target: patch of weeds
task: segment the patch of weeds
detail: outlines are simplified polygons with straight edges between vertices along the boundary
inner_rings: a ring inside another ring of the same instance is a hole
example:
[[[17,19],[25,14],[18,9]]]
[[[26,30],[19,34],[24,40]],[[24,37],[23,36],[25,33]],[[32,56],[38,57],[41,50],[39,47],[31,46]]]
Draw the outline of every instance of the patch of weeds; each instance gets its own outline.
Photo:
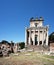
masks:
[[[54,59],[54,56],[45,55],[46,58],[49,58]]]
[[[46,65],[48,64],[43,64]]]

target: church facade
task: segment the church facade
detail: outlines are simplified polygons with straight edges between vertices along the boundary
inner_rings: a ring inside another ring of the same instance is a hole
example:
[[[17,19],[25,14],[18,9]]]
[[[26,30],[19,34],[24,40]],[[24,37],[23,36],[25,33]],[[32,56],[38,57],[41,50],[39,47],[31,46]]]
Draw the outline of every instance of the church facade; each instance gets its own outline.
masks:
[[[49,26],[43,26],[43,23],[44,21],[42,17],[38,18],[35,18],[37,19],[31,18],[30,21],[30,27],[26,27],[25,32],[25,46],[30,45],[38,45],[36,46],[41,45],[47,45],[48,47],[48,32]]]

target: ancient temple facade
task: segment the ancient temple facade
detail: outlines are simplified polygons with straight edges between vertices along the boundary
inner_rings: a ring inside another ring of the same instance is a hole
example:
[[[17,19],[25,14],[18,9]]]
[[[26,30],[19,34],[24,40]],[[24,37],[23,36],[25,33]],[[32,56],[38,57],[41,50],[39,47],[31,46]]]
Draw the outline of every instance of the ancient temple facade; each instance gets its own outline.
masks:
[[[37,19],[31,18],[30,21],[30,27],[26,27],[25,30],[25,46],[30,45],[47,45],[48,47],[48,32],[49,26],[47,25],[48,26],[43,26],[43,23],[44,21],[42,17],[38,18],[35,18]]]

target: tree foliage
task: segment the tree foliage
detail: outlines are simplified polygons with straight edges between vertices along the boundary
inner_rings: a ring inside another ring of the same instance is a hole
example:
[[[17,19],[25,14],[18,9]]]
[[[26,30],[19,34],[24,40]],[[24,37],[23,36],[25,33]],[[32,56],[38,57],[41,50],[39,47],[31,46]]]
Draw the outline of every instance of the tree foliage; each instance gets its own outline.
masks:
[[[49,37],[49,42],[54,42],[54,32],[50,34]]]
[[[2,40],[1,43],[10,43],[8,41],[4,40]]]
[[[25,48],[25,43],[24,42],[20,42],[19,45],[21,49]]]

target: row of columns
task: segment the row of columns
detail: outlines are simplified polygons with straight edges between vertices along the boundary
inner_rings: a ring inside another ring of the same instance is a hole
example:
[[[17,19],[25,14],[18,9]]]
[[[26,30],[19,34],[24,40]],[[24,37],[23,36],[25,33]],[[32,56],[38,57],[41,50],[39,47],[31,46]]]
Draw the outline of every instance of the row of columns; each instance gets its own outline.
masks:
[[[26,27],[25,36],[25,44],[26,46],[28,42],[27,39],[27,29]],[[46,45],[48,45],[48,31],[46,31],[45,35],[46,41]],[[29,45],[31,45],[31,30],[29,30]],[[44,30],[42,30],[42,35],[43,33],[42,37],[43,35],[42,39],[43,37],[42,42],[42,46],[44,43]],[[40,33],[38,29],[38,44],[36,45],[39,45],[40,37]],[[33,45],[35,45],[35,29],[34,32],[34,38]],[[47,35],[46,36],[46,34],[47,34]]]
[[[29,45],[31,45],[31,29],[29,32]],[[34,38],[33,45],[35,45],[35,30],[34,33]],[[40,39],[39,34],[39,30],[38,33],[38,46],[39,44],[39,37]]]

